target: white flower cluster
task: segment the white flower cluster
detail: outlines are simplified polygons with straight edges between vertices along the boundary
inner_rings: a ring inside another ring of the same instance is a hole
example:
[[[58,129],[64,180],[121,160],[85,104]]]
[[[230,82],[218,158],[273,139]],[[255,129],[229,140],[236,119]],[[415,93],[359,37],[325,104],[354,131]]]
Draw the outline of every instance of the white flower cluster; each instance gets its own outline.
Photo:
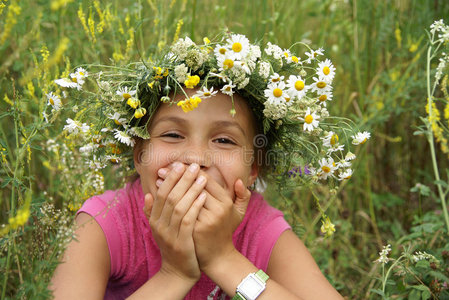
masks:
[[[444,42],[444,43],[449,41],[449,26],[443,23],[445,22],[441,19],[439,20],[434,22],[430,27],[430,31],[432,35],[438,34],[437,42]]]
[[[389,244],[385,246],[384,246],[381,252],[379,252],[379,258],[375,261],[384,264],[389,263],[387,262],[391,259],[387,257],[389,256],[388,255],[391,251],[391,245]]]
[[[418,251],[414,254],[412,255],[412,259],[415,263],[422,260],[436,261],[436,262],[438,261],[434,256],[423,251]]]

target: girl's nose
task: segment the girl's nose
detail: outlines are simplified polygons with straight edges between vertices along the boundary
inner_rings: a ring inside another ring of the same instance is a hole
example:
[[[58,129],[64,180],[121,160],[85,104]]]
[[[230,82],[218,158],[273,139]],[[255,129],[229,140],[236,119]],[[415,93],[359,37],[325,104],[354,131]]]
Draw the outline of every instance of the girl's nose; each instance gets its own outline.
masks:
[[[204,170],[210,167],[213,158],[210,149],[207,148],[209,147],[205,147],[202,145],[190,145],[190,146],[186,148],[184,152],[181,156],[181,161],[186,164],[189,165],[193,163],[197,163],[200,167],[203,171]]]

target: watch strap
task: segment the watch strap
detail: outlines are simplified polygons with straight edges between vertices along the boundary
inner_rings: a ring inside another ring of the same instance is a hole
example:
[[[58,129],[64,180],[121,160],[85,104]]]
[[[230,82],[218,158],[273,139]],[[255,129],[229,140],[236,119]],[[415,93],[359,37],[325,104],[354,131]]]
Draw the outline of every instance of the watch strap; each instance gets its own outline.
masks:
[[[261,269],[259,269],[255,274],[259,279],[266,283],[266,282],[269,278],[269,276]]]
[[[257,279],[258,279],[265,284],[269,277],[263,270],[259,269],[258,271],[254,273],[250,273],[257,277]],[[236,292],[236,293],[232,299],[233,300],[248,300],[239,292],[238,288]]]

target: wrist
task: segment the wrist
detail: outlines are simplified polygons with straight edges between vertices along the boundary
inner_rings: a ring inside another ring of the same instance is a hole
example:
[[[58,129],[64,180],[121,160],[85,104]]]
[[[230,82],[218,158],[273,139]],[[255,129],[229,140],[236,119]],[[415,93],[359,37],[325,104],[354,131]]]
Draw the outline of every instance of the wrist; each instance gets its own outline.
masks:
[[[162,266],[158,273],[161,278],[163,278],[184,286],[188,286],[192,287],[199,280],[201,276],[201,272],[198,272],[198,274],[194,274],[188,275],[182,273],[176,270],[173,270],[169,268]]]

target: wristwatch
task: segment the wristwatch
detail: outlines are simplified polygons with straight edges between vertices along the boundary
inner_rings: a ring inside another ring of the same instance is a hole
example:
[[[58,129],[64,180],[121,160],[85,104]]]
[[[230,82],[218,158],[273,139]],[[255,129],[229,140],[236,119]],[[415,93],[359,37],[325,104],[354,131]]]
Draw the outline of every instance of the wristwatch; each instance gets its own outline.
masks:
[[[251,273],[245,278],[242,281],[238,286],[236,290],[236,293],[232,300],[254,300],[264,291],[266,286],[266,282],[270,277],[262,270],[260,270],[255,273]]]

